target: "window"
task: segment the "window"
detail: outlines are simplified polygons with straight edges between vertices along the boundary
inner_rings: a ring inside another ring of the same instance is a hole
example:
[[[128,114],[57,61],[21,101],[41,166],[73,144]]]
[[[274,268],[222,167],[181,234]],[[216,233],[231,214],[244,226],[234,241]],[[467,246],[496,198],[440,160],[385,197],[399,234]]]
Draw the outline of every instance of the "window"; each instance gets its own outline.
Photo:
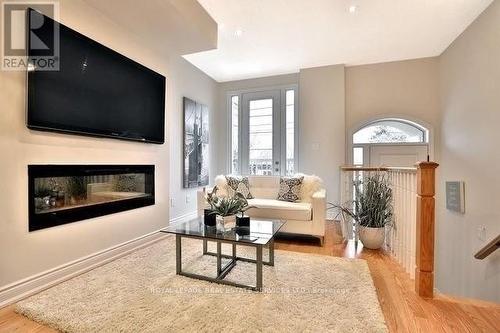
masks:
[[[353,150],[353,164],[357,166],[360,165],[362,166],[363,165],[364,157],[363,159],[364,148],[362,147],[354,147]]]
[[[267,175],[291,175],[297,172],[297,147],[296,143],[297,131],[297,102],[297,91],[295,86],[265,90],[247,91],[228,95],[228,106],[230,114],[230,121],[229,128],[231,132],[229,148],[230,154],[229,169],[232,174]]]
[[[286,175],[293,175],[295,172],[295,90],[286,90],[286,147]]]
[[[239,165],[239,96],[231,96],[231,134],[232,132],[231,139],[231,174],[240,174]]]
[[[261,99],[259,100],[250,100],[249,105],[249,173],[253,175],[272,175],[273,151],[273,99]]]
[[[398,120],[381,120],[370,124],[353,134],[353,143],[356,144],[379,143],[423,143],[427,142],[427,131],[419,126],[410,122]]]
[[[412,166],[419,161],[427,160],[431,154],[431,130],[425,125],[404,119],[396,118],[381,118],[370,122],[360,128],[358,127],[351,135],[348,144],[348,163],[357,166],[366,166],[377,167],[382,166],[405,167]]]

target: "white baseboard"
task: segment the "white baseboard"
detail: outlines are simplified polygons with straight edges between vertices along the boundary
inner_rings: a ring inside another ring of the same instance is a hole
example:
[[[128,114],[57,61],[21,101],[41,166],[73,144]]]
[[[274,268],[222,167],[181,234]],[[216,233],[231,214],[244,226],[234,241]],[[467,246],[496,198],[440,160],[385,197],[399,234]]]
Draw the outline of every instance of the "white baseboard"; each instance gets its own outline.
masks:
[[[14,303],[22,299],[30,296],[64,281],[91,270],[95,268],[132,252],[140,248],[148,246],[166,237],[167,235],[155,231],[150,233],[126,242],[117,245],[87,256],[24,279],[20,280],[8,285],[0,287],[0,308]]]
[[[197,217],[197,211],[193,211],[195,212],[190,212],[174,218],[170,219],[169,222],[171,224],[176,224],[187,220],[192,219]]]

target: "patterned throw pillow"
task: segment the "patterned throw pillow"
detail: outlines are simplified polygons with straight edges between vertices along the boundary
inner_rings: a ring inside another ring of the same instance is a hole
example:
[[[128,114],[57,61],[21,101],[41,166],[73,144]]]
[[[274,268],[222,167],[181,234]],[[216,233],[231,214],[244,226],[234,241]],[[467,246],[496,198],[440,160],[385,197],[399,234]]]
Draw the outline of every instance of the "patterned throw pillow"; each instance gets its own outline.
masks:
[[[229,196],[232,197],[237,193],[241,193],[246,199],[253,199],[253,197],[251,193],[250,194],[250,189],[248,177],[247,177],[226,176],[227,185],[228,193]]]
[[[300,200],[300,196],[302,184],[304,177],[300,176],[301,177],[280,177],[280,187],[278,195],[278,200],[283,201],[294,202]]]

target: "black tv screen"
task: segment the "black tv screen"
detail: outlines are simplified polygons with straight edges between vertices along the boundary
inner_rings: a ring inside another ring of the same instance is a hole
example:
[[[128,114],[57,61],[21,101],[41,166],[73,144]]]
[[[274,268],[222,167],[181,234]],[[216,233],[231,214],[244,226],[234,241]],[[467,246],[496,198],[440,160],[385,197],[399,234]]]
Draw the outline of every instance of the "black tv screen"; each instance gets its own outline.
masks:
[[[164,143],[165,109],[165,94],[166,80],[164,76],[63,25],[43,16],[44,22],[42,27],[33,30],[40,40],[50,40],[54,25],[59,28],[59,71],[48,71],[42,68],[37,68],[36,63],[37,51],[28,49],[28,59],[35,64],[28,69],[28,106],[27,127],[33,129],[109,137],[155,143]],[[34,15],[43,15],[28,9],[28,22],[37,22],[30,19]],[[30,41],[32,37],[28,34],[28,45],[32,45]]]

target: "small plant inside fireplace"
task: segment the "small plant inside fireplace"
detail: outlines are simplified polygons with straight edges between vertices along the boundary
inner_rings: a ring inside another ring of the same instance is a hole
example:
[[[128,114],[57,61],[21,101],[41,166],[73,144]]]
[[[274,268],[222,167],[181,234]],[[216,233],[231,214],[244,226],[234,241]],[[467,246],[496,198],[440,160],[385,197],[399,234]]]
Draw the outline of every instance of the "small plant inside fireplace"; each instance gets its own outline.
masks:
[[[30,231],[36,230],[84,219],[108,214],[154,204],[154,166],[133,166],[63,165],[29,165],[30,197]]]

